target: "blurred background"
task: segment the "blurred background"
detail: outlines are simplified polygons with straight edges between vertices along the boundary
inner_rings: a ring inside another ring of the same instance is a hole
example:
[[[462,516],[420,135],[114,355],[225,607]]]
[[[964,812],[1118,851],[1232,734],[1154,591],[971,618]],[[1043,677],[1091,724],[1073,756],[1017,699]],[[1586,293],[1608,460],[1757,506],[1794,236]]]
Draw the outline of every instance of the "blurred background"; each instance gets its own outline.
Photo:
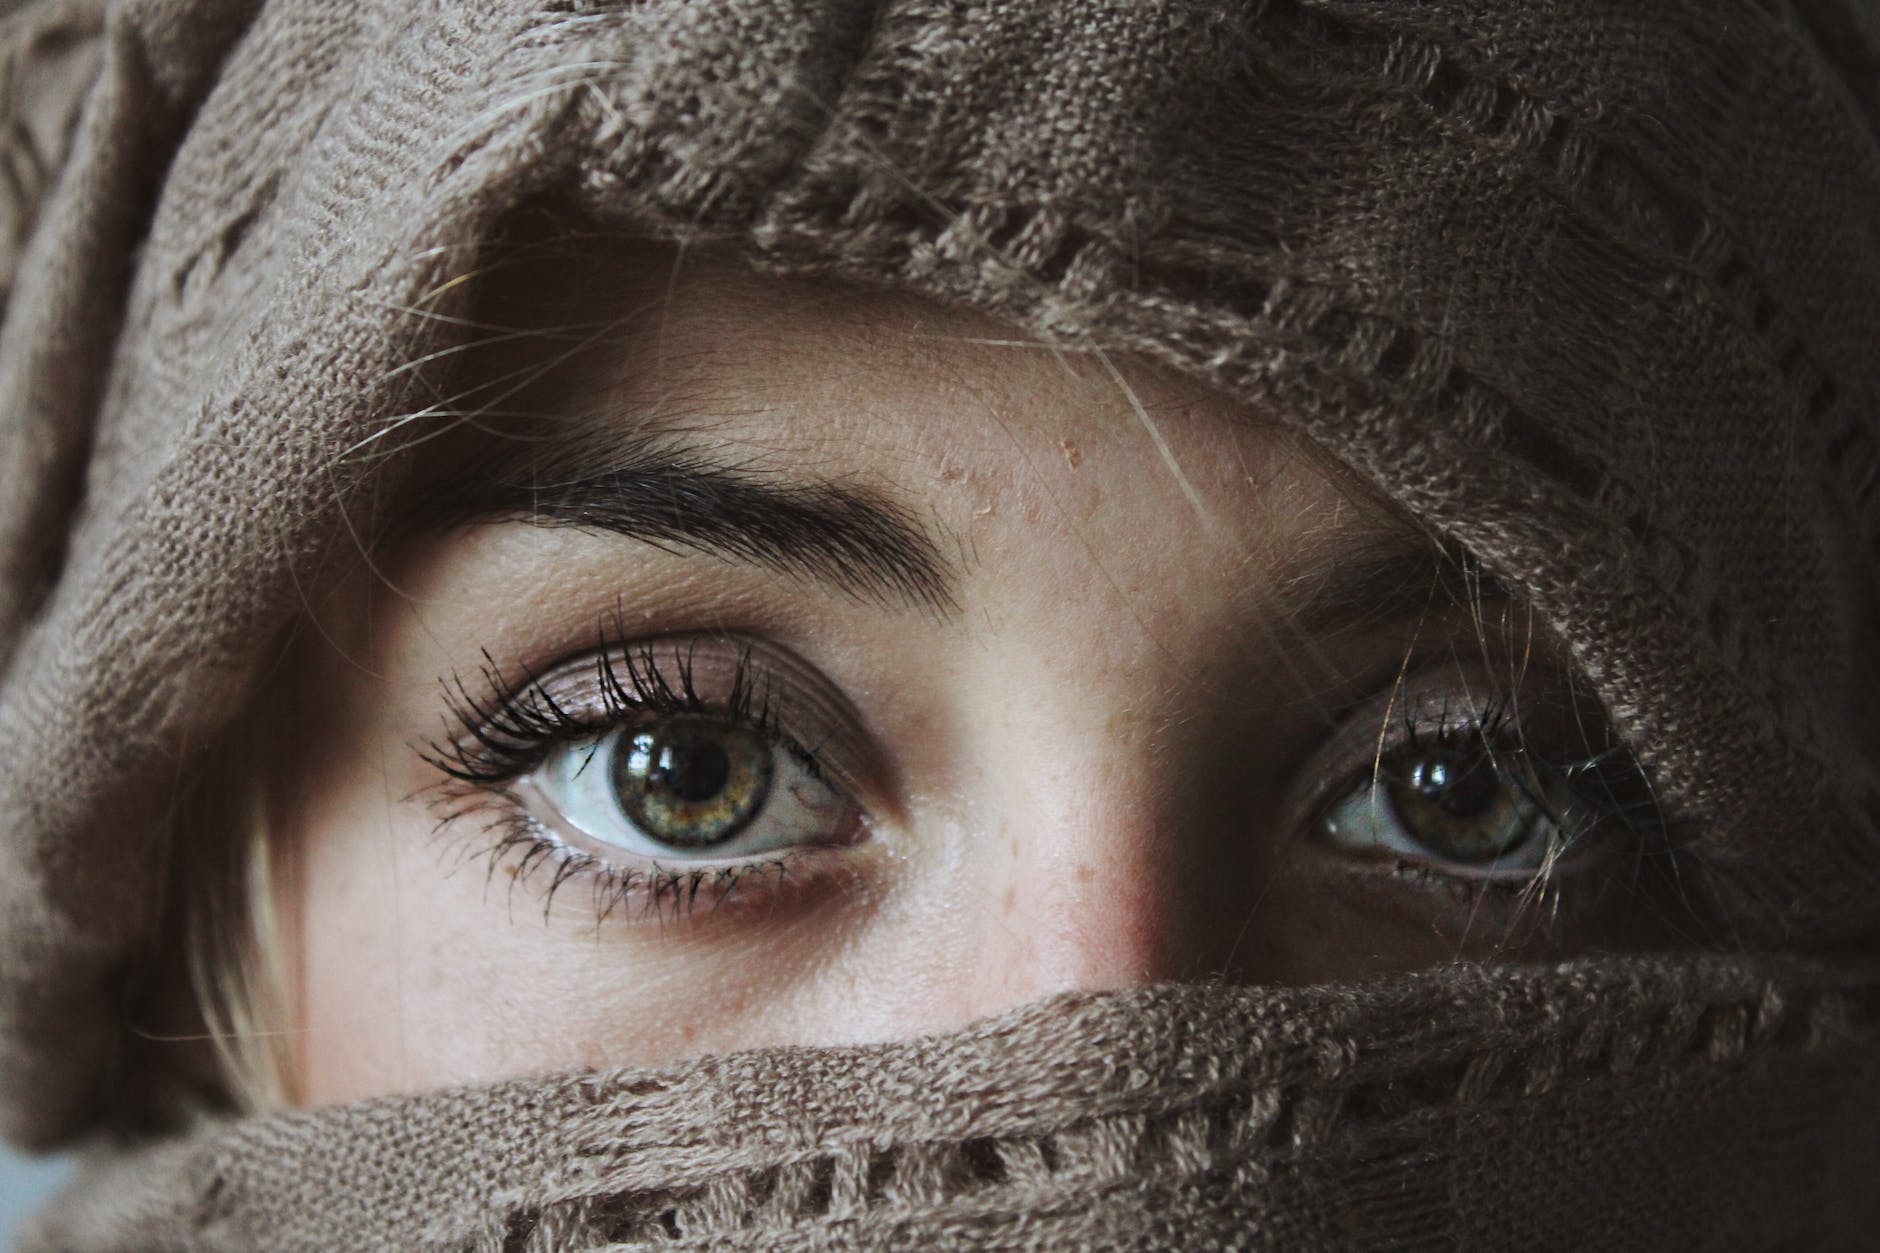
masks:
[[[66,1159],[26,1159],[0,1146],[0,1250],[11,1249],[16,1228],[23,1218],[51,1195],[63,1181],[71,1167]]]

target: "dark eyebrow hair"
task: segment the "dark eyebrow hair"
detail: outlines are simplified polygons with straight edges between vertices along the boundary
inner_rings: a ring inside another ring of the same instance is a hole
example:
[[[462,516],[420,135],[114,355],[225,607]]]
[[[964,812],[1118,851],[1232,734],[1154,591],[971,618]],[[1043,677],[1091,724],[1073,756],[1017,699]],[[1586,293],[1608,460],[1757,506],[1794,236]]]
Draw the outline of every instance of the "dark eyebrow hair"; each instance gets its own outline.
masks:
[[[642,448],[625,461],[588,475],[522,478],[465,472],[423,494],[401,520],[404,526],[448,526],[474,521],[518,521],[539,526],[576,528],[622,535],[666,549],[706,552],[829,584],[860,598],[951,614],[956,573],[927,531],[904,508],[875,493],[834,482],[782,482],[712,462],[696,454]]]
[[[1307,636],[1320,637],[1367,624],[1382,624],[1421,613],[1511,599],[1511,592],[1461,547],[1411,532],[1394,541],[1382,538],[1360,546],[1344,559],[1316,569],[1299,569],[1280,580],[1278,593],[1289,621]]]

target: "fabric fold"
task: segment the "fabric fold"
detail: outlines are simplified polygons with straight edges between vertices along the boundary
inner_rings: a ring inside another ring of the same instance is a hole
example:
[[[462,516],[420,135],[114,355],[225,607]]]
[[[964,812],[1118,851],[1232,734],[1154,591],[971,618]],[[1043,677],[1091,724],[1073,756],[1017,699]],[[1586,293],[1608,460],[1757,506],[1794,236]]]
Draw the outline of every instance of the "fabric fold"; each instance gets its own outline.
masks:
[[[526,1080],[213,1125],[183,1142],[121,1153],[103,1151],[24,1243],[24,1249],[411,1249],[1344,1248],[1855,1248],[1879,1215],[1868,1183],[1880,1161],[1871,1127],[1880,1096],[1880,982],[1808,963],[1628,960],[1535,969],[1460,968],[1340,990],[1166,986],[1055,998],[930,1039],[861,1047],[772,1049],[710,1057],[668,1068]]]
[[[1738,948],[1847,950],[1880,926],[1880,727],[1871,698],[1880,643],[1874,572],[1880,489],[1880,175],[1868,88],[1841,77],[1873,51],[1820,49],[1820,30],[1873,31],[1829,2],[1564,0],[1546,5],[1295,0],[1098,5],[733,0],[717,3],[102,0],[32,10],[96,23],[100,65],[18,260],[0,339],[0,990],[0,1110],[11,1138],[46,1145],[77,1134],[113,1109],[112,1076],[175,850],[169,801],[231,718],[310,587],[343,562],[426,438],[460,418],[447,368],[477,272],[516,215],[548,202],[595,228],[730,249],[763,269],[820,274],[968,306],[1067,349],[1135,353],[1197,379],[1302,432],[1524,594],[1564,644],[1648,769],[1694,867],[1691,885]]]

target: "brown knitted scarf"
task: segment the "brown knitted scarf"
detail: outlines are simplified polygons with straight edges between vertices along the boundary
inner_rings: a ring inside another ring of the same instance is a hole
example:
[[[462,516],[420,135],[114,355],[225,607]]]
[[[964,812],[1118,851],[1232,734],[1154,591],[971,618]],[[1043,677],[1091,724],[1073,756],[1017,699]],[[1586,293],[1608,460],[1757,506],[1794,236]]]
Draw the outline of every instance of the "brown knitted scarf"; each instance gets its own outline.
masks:
[[[95,1168],[26,1240],[26,1249],[815,1249],[1672,1249],[1862,1248],[1880,1216],[1872,1115],[1880,1096],[1874,993],[1820,970],[1759,962],[1444,974],[1365,989],[1154,988],[1045,1002],[938,1039],[864,1048],[768,1050],[709,1058],[679,1068],[521,1082],[249,1121]]]
[[[112,1108],[127,982],[158,918],[174,784],[243,704],[257,665],[374,494],[396,484],[429,399],[408,363],[453,345],[479,254],[517,207],[549,196],[611,230],[722,245],[765,269],[828,274],[969,306],[1059,344],[1138,353],[1288,422],[1478,558],[1549,622],[1650,770],[1734,957],[1603,963],[1563,973],[1447,971],[1358,991],[1150,990],[1040,1006],[936,1042],[719,1058],[664,1073],[548,1081],[272,1119],[106,1156],[47,1228],[49,1247],[574,1247],[646,1241],[775,1248],[979,1241],[995,1246],[1296,1247],[1351,1243],[1855,1248],[1880,1122],[1862,982],[1880,913],[1880,12],[1866,0],[711,0],[45,0],[0,20],[0,1118],[14,1140],[50,1145],[84,1133]]]

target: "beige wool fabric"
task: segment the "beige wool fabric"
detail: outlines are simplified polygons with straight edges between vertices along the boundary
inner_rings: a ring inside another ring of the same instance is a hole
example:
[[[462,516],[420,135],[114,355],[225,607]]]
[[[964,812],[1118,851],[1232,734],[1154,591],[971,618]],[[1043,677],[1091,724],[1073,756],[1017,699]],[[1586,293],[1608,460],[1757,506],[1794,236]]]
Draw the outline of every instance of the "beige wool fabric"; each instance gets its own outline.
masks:
[[[285,1223],[281,1248],[389,1243],[556,1249],[652,1238],[769,1248],[919,1243],[938,1233],[1038,1248],[1113,1228],[1126,1247],[1293,1247],[1415,1232],[1433,1248],[1609,1222],[1624,1198],[1639,1245],[1713,1213],[1717,1247],[1849,1246],[1876,1157],[1870,967],[1880,893],[1880,9],[1866,0],[987,0],[650,0],[45,0],[0,19],[0,1114],[12,1139],[53,1145],[110,1119],[125,1027],[175,855],[167,812],[179,786],[245,700],[258,667],[425,434],[447,421],[448,374],[403,368],[459,343],[476,262],[519,206],[551,199],[612,230],[729,247],[764,269],[825,274],[972,307],[1058,344],[1139,353],[1298,428],[1525,595],[1560,638],[1650,770],[1731,958],[1606,959],[1562,972],[1457,970],[1350,991],[1156,990],[1038,1008],[928,1044],[713,1059],[651,1078],[576,1078],[261,1122],[104,1162],[49,1247],[139,1247],[139,1229],[181,1246],[254,1247],[256,1229]],[[1114,1103],[1065,1080],[1109,1059],[1128,1072]],[[750,1094],[771,1081],[822,1099],[755,1117]]]
[[[1875,1223],[1873,1110],[1880,1092],[1871,996],[1822,971],[1767,963],[1693,963],[1677,969],[1450,972],[1364,989],[1151,988],[1043,1002],[934,1040],[856,1048],[767,1050],[710,1058],[668,1069],[521,1082],[242,1122],[98,1168],[24,1243],[27,1250],[192,1248],[222,1250],[432,1249],[525,1251],[665,1248],[767,1250],[879,1249],[1864,1249]]]

